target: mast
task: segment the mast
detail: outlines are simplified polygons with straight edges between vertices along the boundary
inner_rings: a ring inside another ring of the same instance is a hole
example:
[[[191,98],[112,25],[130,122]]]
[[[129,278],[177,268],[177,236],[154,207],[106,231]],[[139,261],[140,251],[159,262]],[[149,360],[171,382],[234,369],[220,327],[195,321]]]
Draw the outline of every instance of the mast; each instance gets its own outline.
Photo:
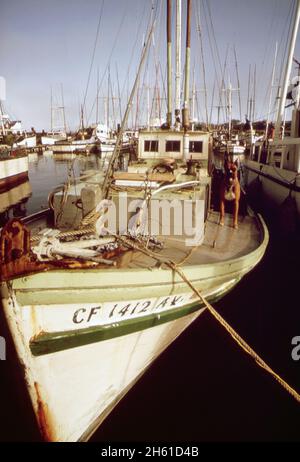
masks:
[[[237,87],[238,92],[239,104],[239,109],[240,121],[242,121],[241,103],[240,86],[240,82],[238,68],[237,58],[235,46],[234,47],[235,64],[237,80],[237,84],[238,88]]]
[[[293,25],[291,37],[289,49],[286,65],[282,88],[281,89],[280,102],[279,107],[275,129],[275,134],[274,138],[277,139],[280,137],[280,130],[283,117],[284,113],[286,96],[288,87],[288,83],[292,65],[293,56],[295,48],[296,41],[299,24],[300,12],[300,0],[297,0],[296,5],[296,12],[295,10]]]
[[[209,126],[211,125],[212,115],[214,102],[214,98],[216,82],[216,78],[215,78],[213,86],[211,102],[211,105],[209,119]]]
[[[181,82],[181,13],[182,9],[181,0],[176,0],[176,63],[175,86],[175,117],[177,122],[181,121],[180,120],[180,110],[181,104],[180,100]]]
[[[5,136],[6,133],[4,125],[3,118],[4,112],[3,114],[3,109],[2,104],[0,99],[0,114],[1,124],[2,136]]]
[[[187,0],[187,12],[186,35],[186,44],[185,67],[185,75],[184,96],[183,119],[183,127],[186,132],[189,128],[189,110],[188,106],[189,100],[189,91],[190,69],[190,48],[191,26],[191,0]]]
[[[80,126],[82,131],[82,135],[84,131],[84,113],[83,106],[84,108],[83,104],[81,104],[80,111]]]
[[[254,75],[253,92],[253,106],[252,110],[253,110],[252,120],[254,123],[255,116],[255,112],[256,96],[256,65],[255,63],[254,70]]]
[[[171,54],[172,50],[171,43],[171,0],[167,0],[167,114],[166,121],[169,128],[172,126],[172,77],[171,58]]]
[[[51,133],[53,133],[53,99],[52,86],[50,86],[50,102],[51,118]]]
[[[118,71],[117,62],[116,65],[116,74],[117,78],[118,94],[119,107],[120,119],[120,124],[122,120],[122,115],[121,100],[121,96],[119,80]]]
[[[66,122],[65,113],[64,96],[63,88],[63,84],[61,82],[61,93],[62,103],[63,119],[64,132],[66,135],[67,131]]]
[[[195,113],[195,104],[196,90],[195,73],[195,66],[194,64],[193,73],[192,91],[192,104],[191,108],[192,116],[192,123],[194,127]]]
[[[99,93],[98,95],[99,89],[99,68],[97,68],[97,84],[96,101],[96,125],[98,125],[98,121],[99,107]]]
[[[230,79],[230,75],[229,77],[228,92],[228,102],[227,100],[228,108],[228,130],[229,140],[231,136],[232,122],[232,87]]]
[[[249,65],[248,82],[247,102],[247,108],[246,113],[247,119],[248,117],[251,122],[251,116],[250,107],[250,89],[251,69],[251,65]]]
[[[119,133],[118,134],[113,153],[110,159],[106,174],[103,185],[103,197],[107,198],[109,194],[110,184],[111,178],[114,170],[115,164],[118,158],[122,142],[123,132],[127,123],[128,117],[132,104],[134,97],[138,84],[141,72],[146,56],[152,36],[155,24],[155,18],[151,25],[146,43],[144,44],[142,54],[137,73],[130,95],[124,115],[122,121]]]
[[[107,130],[109,130],[109,114],[110,116],[109,111],[110,107],[109,106],[109,97],[110,81],[110,64],[108,67],[108,85],[107,102]]]
[[[271,82],[270,95],[269,102],[267,119],[266,126],[265,135],[266,140],[268,136],[268,131],[270,120],[271,107],[273,91],[275,74],[276,64],[278,47],[278,43],[276,41],[275,50],[274,60],[273,64]]]

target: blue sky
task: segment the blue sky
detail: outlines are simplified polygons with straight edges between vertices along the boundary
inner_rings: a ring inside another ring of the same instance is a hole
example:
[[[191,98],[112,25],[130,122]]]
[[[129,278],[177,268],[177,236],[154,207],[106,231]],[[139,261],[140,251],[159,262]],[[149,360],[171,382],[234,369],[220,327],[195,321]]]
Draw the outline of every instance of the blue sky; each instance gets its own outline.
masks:
[[[50,87],[52,86],[55,99],[59,100],[61,83],[63,84],[67,123],[73,129],[79,125],[79,105],[84,99],[100,13],[103,4],[98,40],[86,102],[86,114],[90,123],[95,121],[95,106],[91,113],[96,93],[97,68],[103,83],[99,96],[107,95],[107,67],[109,61],[113,92],[116,97],[118,92],[116,76],[117,69],[124,105],[136,71],[143,41],[151,12],[151,0],[58,0],[0,0],[0,75],[6,78],[7,90],[5,108],[12,116],[22,120],[26,128],[33,126],[37,129],[50,129]],[[193,0],[191,66],[195,68],[197,90],[204,88],[200,56],[199,39],[197,28],[197,14],[199,10],[202,31],[208,100],[210,106],[215,76],[214,59],[217,63],[216,53],[212,53],[209,39],[213,39],[209,13],[213,22],[213,28],[222,66],[228,49],[226,81],[230,73],[233,87],[237,87],[233,49],[235,45],[238,62],[242,104],[242,116],[246,111],[246,107],[249,65],[257,67],[256,104],[256,119],[267,114],[268,99],[266,93],[270,79],[276,40],[279,46],[277,79],[280,73],[289,23],[288,18],[295,0]],[[140,79],[145,83],[155,84],[154,57],[161,67],[161,75],[165,76],[165,0],[153,0],[158,9],[155,38],[150,51],[148,67],[149,71]],[[198,106],[200,115],[205,113],[203,93],[199,92]],[[233,115],[238,116],[238,99],[236,91],[233,96]],[[140,91],[140,109],[145,112],[145,92]],[[300,48],[297,40],[295,56],[300,60]],[[104,120],[103,99],[99,99],[99,107]],[[120,111],[115,101],[115,113]],[[162,84],[159,94],[163,95]],[[186,2],[182,0],[184,11]],[[217,116],[214,109],[213,117]]]

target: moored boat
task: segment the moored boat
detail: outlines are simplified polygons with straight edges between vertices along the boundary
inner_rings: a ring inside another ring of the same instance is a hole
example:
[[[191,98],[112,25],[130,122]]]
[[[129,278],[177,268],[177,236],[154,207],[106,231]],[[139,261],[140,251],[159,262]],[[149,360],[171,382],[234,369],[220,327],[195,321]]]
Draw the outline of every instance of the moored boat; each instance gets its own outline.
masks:
[[[10,189],[14,185],[16,185],[28,179],[28,155],[21,150],[13,150],[9,149],[1,152],[0,157],[0,191],[4,191]]]
[[[212,303],[229,292],[263,257],[268,241],[268,231],[261,217],[250,212],[240,218],[238,231],[232,225],[232,217],[226,214],[224,226],[220,227],[218,214],[210,209],[211,185],[210,171],[211,137],[209,131],[191,131],[187,106],[183,110],[183,127],[172,128],[171,109],[168,105],[167,129],[139,131],[137,160],[128,163],[120,158],[123,133],[139,78],[139,74],[152,38],[152,26],[144,47],[139,70],[107,170],[90,174],[56,189],[49,197],[50,210],[24,220],[12,220],[3,228],[0,239],[1,259],[1,296],[3,308],[14,342],[40,430],[46,441],[86,441],[108,414],[151,364],[205,309],[203,297]],[[189,68],[189,49],[187,54],[186,73]],[[168,41],[168,58],[171,46]]]
[[[259,206],[263,201],[267,206],[267,210],[275,211],[276,215],[286,208],[289,218],[285,215],[283,226],[286,230],[291,229],[291,226],[296,229],[299,222],[300,212],[300,150],[299,107],[299,85],[292,86],[294,95],[291,126],[291,133],[283,136],[282,129],[282,124],[288,90],[288,86],[296,40],[299,26],[300,10],[300,2],[297,0],[295,7],[296,9],[292,18],[292,32],[284,75],[275,131],[272,130],[262,139],[252,144],[249,156],[246,158],[244,166],[246,182],[250,193],[253,197],[258,198]]]

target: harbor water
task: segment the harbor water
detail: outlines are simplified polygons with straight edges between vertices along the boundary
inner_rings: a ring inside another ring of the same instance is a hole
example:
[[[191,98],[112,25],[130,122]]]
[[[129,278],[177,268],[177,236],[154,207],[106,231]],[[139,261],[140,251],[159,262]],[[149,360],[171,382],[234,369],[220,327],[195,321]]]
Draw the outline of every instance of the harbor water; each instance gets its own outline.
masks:
[[[133,442],[150,441],[157,442],[280,441],[300,441],[300,406],[275,380],[262,369],[239,347],[225,330],[206,311],[157,359],[107,418],[90,440],[94,442]],[[272,216],[269,221],[271,238],[264,260],[215,306],[223,316],[270,366],[296,390],[300,392],[300,361],[292,358],[292,339],[300,335],[299,256],[299,238],[279,235],[272,228]],[[52,188],[65,181],[68,176],[78,176],[84,171],[100,167],[101,161],[97,156],[74,156],[69,160],[45,151],[44,155],[32,155],[29,174],[30,189],[15,194],[9,209],[0,211],[1,225],[10,217],[27,215],[47,207],[47,197]],[[6,339],[6,361],[0,361],[0,406],[1,412],[0,441],[40,441],[28,396],[22,381],[22,371],[16,367],[16,355],[1,311],[0,316],[0,335]]]

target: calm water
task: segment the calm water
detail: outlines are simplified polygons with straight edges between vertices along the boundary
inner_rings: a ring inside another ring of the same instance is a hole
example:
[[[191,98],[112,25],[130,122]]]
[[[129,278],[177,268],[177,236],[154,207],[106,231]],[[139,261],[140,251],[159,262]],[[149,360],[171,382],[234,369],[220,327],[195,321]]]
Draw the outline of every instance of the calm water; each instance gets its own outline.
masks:
[[[157,360],[115,409],[95,434],[91,441],[103,442],[108,441],[192,441],[196,442],[213,441],[300,441],[300,406],[241,350],[208,313],[204,313]],[[271,241],[265,257],[255,270],[245,277],[235,289],[215,306],[218,310],[271,366],[295,388],[300,392],[300,361],[293,361],[291,355],[291,341],[294,336],[300,336],[299,240],[280,237],[271,229]],[[7,361],[0,361],[1,384],[0,389],[0,406],[1,412],[0,441],[38,441],[39,437],[18,369],[12,367],[15,357],[13,346],[9,341],[7,347]],[[92,168],[100,162],[95,157],[77,158],[73,164],[56,160],[52,157],[41,156],[30,164],[30,182],[33,195],[21,206],[15,206],[15,214],[31,213],[47,206],[47,196],[50,189],[65,179],[71,168],[76,175],[85,170]],[[7,336],[1,312],[0,335]]]

